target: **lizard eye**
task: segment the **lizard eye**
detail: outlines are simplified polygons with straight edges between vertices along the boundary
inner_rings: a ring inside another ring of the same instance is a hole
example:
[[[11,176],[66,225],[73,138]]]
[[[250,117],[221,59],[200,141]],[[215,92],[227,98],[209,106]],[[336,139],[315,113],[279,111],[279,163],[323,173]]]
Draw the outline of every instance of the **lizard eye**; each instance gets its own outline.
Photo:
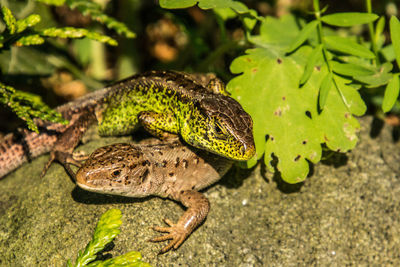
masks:
[[[113,177],[118,177],[120,175],[121,171],[119,170],[115,170],[112,174]]]

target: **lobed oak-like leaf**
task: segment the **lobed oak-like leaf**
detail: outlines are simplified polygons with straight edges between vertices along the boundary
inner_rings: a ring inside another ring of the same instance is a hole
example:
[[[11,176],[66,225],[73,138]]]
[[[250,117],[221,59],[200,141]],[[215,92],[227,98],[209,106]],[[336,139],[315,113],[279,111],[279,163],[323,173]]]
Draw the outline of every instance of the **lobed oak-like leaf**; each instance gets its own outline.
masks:
[[[239,75],[228,83],[227,88],[253,118],[254,122],[254,134],[258,159],[264,154],[264,160],[269,169],[273,170],[271,163],[274,155],[278,160],[277,167],[286,182],[295,183],[303,181],[307,176],[309,169],[309,161],[315,163],[321,159],[321,144],[325,143],[328,147],[336,151],[346,151],[354,147],[357,141],[358,122],[352,115],[359,116],[365,112],[365,105],[356,89],[346,85],[348,81],[335,75],[332,77],[340,90],[332,88],[327,93],[323,111],[318,111],[318,95],[323,80],[328,73],[327,68],[324,64],[318,68],[313,68],[313,72],[307,82],[299,89],[300,81],[306,61],[313,50],[309,47],[303,46],[289,56],[283,56],[275,51],[267,48],[259,48],[248,50],[246,55],[236,58],[231,65],[231,71]],[[346,100],[347,104],[342,101],[343,96]]]

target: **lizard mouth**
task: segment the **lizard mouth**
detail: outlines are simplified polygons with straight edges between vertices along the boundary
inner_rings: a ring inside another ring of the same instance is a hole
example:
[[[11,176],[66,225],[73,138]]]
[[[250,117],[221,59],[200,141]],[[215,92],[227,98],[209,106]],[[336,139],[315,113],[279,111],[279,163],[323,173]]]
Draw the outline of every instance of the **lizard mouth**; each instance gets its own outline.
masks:
[[[90,183],[87,182],[88,178],[84,171],[83,172],[80,168],[75,175],[76,184],[81,188],[85,190],[95,192],[96,190],[97,192],[96,187],[91,186]]]
[[[87,191],[96,192],[100,191],[96,188],[92,187],[91,187],[85,184],[82,184],[77,182],[77,185],[81,188]]]
[[[246,161],[251,159],[255,154],[256,150],[254,145],[247,146],[249,145],[243,144],[242,149],[241,147],[240,151],[241,156],[238,157],[238,160],[242,161]]]

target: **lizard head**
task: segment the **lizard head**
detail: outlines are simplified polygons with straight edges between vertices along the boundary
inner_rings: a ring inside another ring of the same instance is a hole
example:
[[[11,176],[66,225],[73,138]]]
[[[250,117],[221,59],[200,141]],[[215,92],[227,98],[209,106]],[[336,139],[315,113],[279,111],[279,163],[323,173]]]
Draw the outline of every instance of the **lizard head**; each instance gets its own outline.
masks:
[[[212,94],[204,97],[194,104],[193,112],[196,112],[190,117],[199,119],[188,120],[186,123],[188,130],[184,131],[183,138],[189,143],[196,147],[203,149],[230,159],[243,161],[248,160],[254,156],[255,152],[255,147],[253,133],[253,124],[252,119],[249,114],[245,112],[241,105],[237,101],[230,97],[219,94]]]
[[[86,161],[76,173],[76,182],[79,187],[86,190],[96,192],[135,197],[142,197],[147,196],[149,168],[147,161],[143,159],[143,155],[140,151],[129,144],[125,144],[121,143],[102,147],[94,151]]]

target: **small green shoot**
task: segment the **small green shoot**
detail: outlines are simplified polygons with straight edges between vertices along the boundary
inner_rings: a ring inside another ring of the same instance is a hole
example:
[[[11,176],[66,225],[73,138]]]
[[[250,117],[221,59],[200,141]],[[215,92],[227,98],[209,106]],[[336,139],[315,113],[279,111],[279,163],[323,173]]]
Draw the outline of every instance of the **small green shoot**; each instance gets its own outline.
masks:
[[[120,256],[103,261],[94,261],[96,258],[98,253],[102,251],[108,243],[112,242],[115,237],[120,233],[120,227],[122,223],[121,218],[121,211],[117,209],[110,209],[102,215],[95,229],[92,240],[88,244],[83,252],[79,250],[78,257],[73,266],[70,259],[66,265],[70,267],[91,266],[123,266],[146,267],[151,267],[151,265],[142,261],[140,252],[133,251]]]

